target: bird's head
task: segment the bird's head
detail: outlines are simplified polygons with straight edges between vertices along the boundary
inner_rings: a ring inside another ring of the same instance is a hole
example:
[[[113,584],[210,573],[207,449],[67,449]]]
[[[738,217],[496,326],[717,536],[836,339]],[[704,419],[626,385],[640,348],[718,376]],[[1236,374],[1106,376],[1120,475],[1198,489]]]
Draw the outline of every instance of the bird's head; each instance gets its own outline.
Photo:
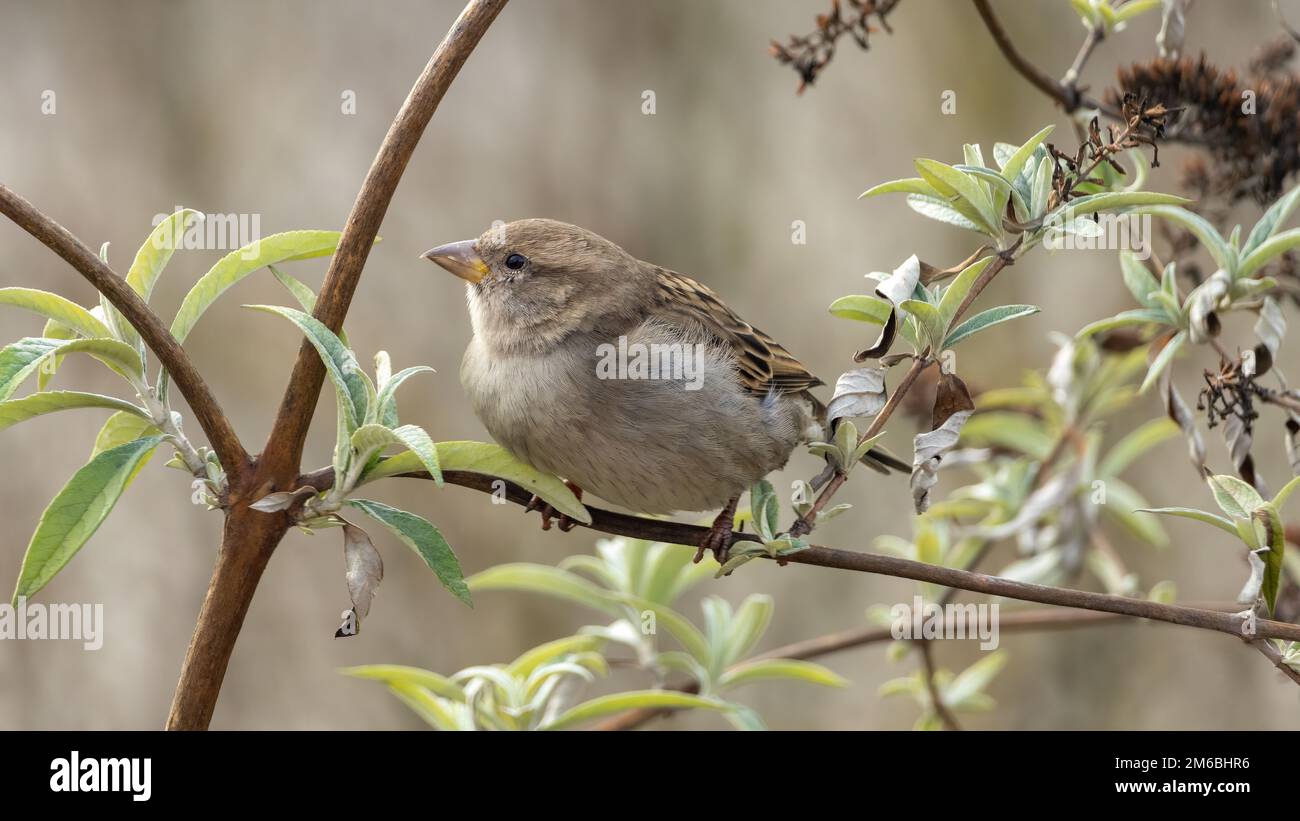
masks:
[[[421,255],[467,282],[467,295],[475,331],[500,350],[543,349],[574,333],[626,328],[639,314],[653,290],[655,279],[649,267],[603,237],[580,227],[548,219],[527,219],[493,226],[476,239],[450,243],[430,250]]]

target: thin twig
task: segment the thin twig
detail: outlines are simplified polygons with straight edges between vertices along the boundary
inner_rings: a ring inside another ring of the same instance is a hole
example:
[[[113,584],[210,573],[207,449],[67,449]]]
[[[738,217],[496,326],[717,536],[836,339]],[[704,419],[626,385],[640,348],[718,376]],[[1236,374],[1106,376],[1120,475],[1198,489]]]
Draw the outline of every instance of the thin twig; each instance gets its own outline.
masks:
[[[923,664],[923,674],[931,706],[946,730],[957,731],[961,729],[959,724],[944,701],[938,687],[936,679],[937,669],[934,661],[932,643],[924,639],[918,642]]]
[[[1269,640],[1260,640],[1251,643],[1282,672],[1295,683],[1300,684],[1300,672],[1288,665],[1283,659],[1281,652]]]
[[[1108,594],[1039,585],[880,554],[814,546],[779,557],[779,561],[911,579],[1006,598],[1150,619],[1242,637],[1243,619],[1237,615]],[[587,505],[593,524],[580,526],[607,533],[679,545],[694,551],[708,531],[707,527],[613,512]],[[505,485],[507,500],[526,507],[533,495],[517,485],[487,475],[460,471],[443,471],[445,482],[499,496],[500,483]],[[1254,637],[1300,640],[1300,625],[1257,619]],[[332,486],[333,468],[323,468],[300,477],[298,483],[320,489]],[[403,478],[429,479],[427,472],[401,474]],[[753,534],[736,534],[736,540],[757,541]]]
[[[63,259],[109,300],[136,330],[168,372],[172,381],[190,406],[210,445],[233,482],[248,466],[249,458],[232,426],[206,383],[182,347],[159,318],[135,291],[88,247],[62,226],[41,212],[28,201],[0,183],[0,212],[41,242]]]

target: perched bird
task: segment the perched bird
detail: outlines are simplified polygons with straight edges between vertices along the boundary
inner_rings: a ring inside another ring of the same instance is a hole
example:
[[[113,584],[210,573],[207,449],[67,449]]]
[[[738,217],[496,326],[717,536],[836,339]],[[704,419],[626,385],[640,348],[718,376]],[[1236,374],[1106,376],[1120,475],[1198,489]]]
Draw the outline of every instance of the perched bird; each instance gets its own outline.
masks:
[[[445,244],[422,255],[464,280],[474,334],[461,366],[461,381],[480,420],[499,443],[524,462],[630,510],[649,514],[722,509],[701,546],[725,562],[738,499],[751,484],[783,466],[797,444],[824,438],[824,406],[809,390],[823,383],[772,338],[740,318],[710,289],[687,277],[633,257],[617,245],[581,227],[546,219],[526,219],[491,228],[477,239]],[[881,451],[872,451],[873,461],[907,471],[908,466]],[[550,511],[543,510],[543,526],[548,528]]]

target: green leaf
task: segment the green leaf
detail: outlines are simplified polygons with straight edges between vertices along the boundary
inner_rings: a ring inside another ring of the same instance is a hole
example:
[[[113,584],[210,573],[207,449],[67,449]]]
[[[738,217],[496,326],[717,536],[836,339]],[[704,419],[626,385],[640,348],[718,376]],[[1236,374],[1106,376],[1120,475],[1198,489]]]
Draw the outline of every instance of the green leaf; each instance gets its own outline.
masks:
[[[770,659],[742,663],[728,670],[719,681],[719,688],[730,688],[758,681],[775,680],[795,680],[824,686],[845,687],[850,682],[824,666],[810,662],[788,659]]]
[[[1275,234],[1277,230],[1300,202],[1300,185],[1281,197],[1270,207],[1256,224],[1241,249],[1243,257],[1247,257]]]
[[[427,366],[417,366],[404,369],[388,379],[380,389],[376,401],[376,418],[387,425],[386,419],[397,420],[395,392],[402,383],[414,375],[425,372],[434,373],[434,369]]]
[[[507,480],[536,495],[551,505],[556,511],[585,524],[591,524],[591,515],[567,486],[558,478],[544,474],[515,458],[507,451],[496,444],[467,441],[436,442],[440,466],[443,471],[463,471]],[[420,471],[425,469],[413,454],[402,454],[383,460],[364,474],[359,485],[391,476]]]
[[[1121,208],[1140,206],[1179,206],[1191,201],[1185,198],[1162,193],[1139,191],[1113,191],[1098,193],[1080,197],[1058,207],[1045,217],[1045,222],[1066,222],[1078,215],[1084,215]]]
[[[369,394],[364,377],[354,355],[330,329],[308,314],[290,308],[264,305],[249,305],[245,307],[281,316],[296,324],[317,351],[342,401],[342,406],[346,411],[350,430],[354,430],[366,417],[369,401]]]
[[[598,649],[604,642],[603,638],[593,635],[575,635],[551,641],[533,648],[522,654],[507,666],[507,673],[513,676],[526,678],[543,665],[560,660],[569,655]]]
[[[1228,516],[1239,519],[1249,519],[1254,510],[1265,504],[1264,500],[1252,486],[1234,476],[1223,474],[1207,476],[1207,483],[1220,507]]]
[[[435,573],[443,585],[461,601],[472,607],[471,595],[454,552],[435,526],[420,516],[371,500],[349,499],[346,503],[370,516],[385,526],[405,544],[416,552]]]
[[[464,701],[466,696],[462,687],[448,678],[430,671],[410,666],[381,664],[350,667],[341,669],[342,674],[357,678],[383,682],[389,684],[402,684],[424,688],[439,696],[457,701]]]
[[[970,336],[1002,323],[1038,313],[1041,309],[1035,306],[1018,304],[1000,306],[983,311],[968,318],[950,332],[942,347],[951,348]]]
[[[77,338],[76,332],[66,326],[53,320],[48,320],[40,335],[41,339],[70,340]],[[38,371],[38,391],[44,391],[61,365],[63,357],[56,354],[51,361]]]
[[[556,597],[588,607],[613,616],[621,615],[622,611],[613,597],[607,592],[585,578],[567,570],[535,563],[508,563],[486,569],[470,577],[466,582],[471,591],[509,590],[539,593]]]
[[[970,698],[982,692],[1005,665],[1008,659],[1006,652],[996,651],[989,654],[967,668],[955,678],[949,686],[943,690],[942,697],[944,703],[958,709],[962,708]]]
[[[87,541],[111,511],[139,463],[162,442],[163,436],[153,436],[136,440],[99,454],[76,472],[43,513],[25,554],[13,599],[15,605],[19,597],[30,597],[44,587],[71,559]]]
[[[105,339],[83,339],[65,340],[28,337],[20,340],[0,350],[0,401],[7,400],[31,374],[41,368],[43,362],[53,356],[79,352],[87,353],[104,362],[116,372],[130,378],[141,378],[140,359],[133,348],[115,340]]]
[[[136,410],[131,412],[123,411],[111,415],[97,435],[91,455],[91,459],[105,451],[141,438],[162,434],[148,418]]]
[[[735,706],[719,700],[681,692],[657,690],[642,690],[601,696],[582,703],[566,711],[539,729],[558,730],[577,724],[634,709],[704,709],[722,712],[734,711]]]
[[[1114,11],[1113,20],[1119,24],[1123,24],[1137,16],[1152,10],[1161,6],[1162,0],[1130,0],[1129,2]]]
[[[1171,205],[1142,206],[1138,212],[1166,218],[1179,223],[1192,232],[1207,249],[1218,265],[1231,274],[1237,269],[1237,254],[1226,242],[1213,225],[1202,217],[1182,207]]]
[[[969,204],[972,210],[968,210],[953,202],[952,206],[979,224],[984,232],[994,236],[1001,235],[1001,222],[987,193],[977,182],[968,175],[944,163],[928,159],[917,159],[915,165],[922,178],[943,195],[959,197],[958,203],[962,201]]]
[[[1030,191],[1029,204],[1031,216],[1036,217],[1045,216],[1046,209],[1051,192],[1054,169],[1054,163],[1050,157],[1044,156],[1041,160],[1034,174]]]
[[[1293,229],[1267,239],[1243,258],[1239,269],[1236,273],[1236,278],[1248,278],[1268,262],[1286,252],[1300,246],[1300,229]]]
[[[975,262],[963,269],[943,291],[939,302],[938,309],[944,335],[953,320],[959,307],[968,295],[975,283],[994,258],[990,255]],[[943,342],[943,336],[935,337],[935,341],[940,347]]]
[[[1120,256],[1121,269],[1125,285],[1139,304],[1149,309],[1159,309],[1161,304],[1152,294],[1160,289],[1160,284],[1152,275],[1143,263],[1130,251],[1121,251]]]
[[[186,296],[171,326],[171,334],[182,343],[202,315],[224,291],[255,271],[270,264],[330,255],[335,251],[341,234],[335,231],[304,230],[280,233],[269,236],[227,254],[202,276]]]
[[[1300,476],[1295,476],[1271,499],[1271,504],[1280,511],[1281,511],[1292,492],[1298,487],[1300,487]]]
[[[1166,343],[1150,366],[1139,389],[1139,393],[1144,393],[1155,384],[1161,375],[1167,368],[1186,342],[1188,332],[1180,330],[1170,339]]]
[[[891,304],[886,300],[871,296],[859,295],[843,296],[835,301],[829,306],[829,312],[834,316],[883,326],[887,321],[891,310]]]
[[[1278,591],[1280,586],[1286,545],[1285,526],[1276,507],[1268,502],[1255,511],[1252,518],[1263,524],[1267,540],[1268,552],[1262,557],[1265,565],[1261,590],[1270,614],[1274,613]]]
[[[0,305],[7,304],[39,314],[64,326],[87,338],[111,338],[111,333],[108,327],[84,308],[57,294],[34,289],[16,287],[0,288]]]
[[[1038,147],[1054,130],[1054,125],[1048,125],[1014,151],[1001,168],[1003,176],[1010,182],[1014,183],[1021,174],[1030,158]],[[995,148],[995,159],[998,152]]]
[[[1076,338],[1084,338],[1117,328],[1153,324],[1167,324],[1168,318],[1164,312],[1156,309],[1144,308],[1125,311],[1117,315],[1093,322],[1083,328],[1076,334]]]
[[[1121,473],[1145,452],[1167,440],[1177,437],[1181,432],[1177,424],[1167,417],[1161,417],[1147,422],[1125,436],[1111,448],[1097,469],[1097,474],[1102,477],[1112,477]]]
[[[729,622],[727,639],[725,643],[725,656],[728,664],[745,657],[759,641],[769,625],[774,609],[774,602],[770,596],[758,594],[749,594]]]
[[[979,447],[996,445],[1012,449],[1039,460],[1045,459],[1054,446],[1055,439],[1045,431],[1041,422],[1025,414],[1002,411],[989,411],[971,416],[962,429],[959,441],[966,446]]]
[[[444,483],[436,447],[426,431],[414,425],[407,425],[392,429],[376,424],[368,424],[360,427],[352,434],[351,441],[353,447],[364,456],[380,452],[387,447],[395,445],[404,447],[417,458],[422,469],[428,472],[440,488]]]
[[[931,219],[969,230],[984,233],[984,229],[952,206],[949,202],[943,199],[919,194],[908,194],[906,201],[908,206],[921,215]]]
[[[642,597],[628,595],[623,597],[623,601],[638,610],[654,612],[656,625],[666,628],[685,650],[705,667],[709,668],[711,656],[709,642],[705,637],[689,620],[673,609],[663,604],[651,601]]]
[[[940,351],[946,332],[946,325],[938,308],[922,301],[909,299],[903,301],[899,307],[915,317],[924,336],[924,343],[934,351]]]
[[[204,216],[193,209],[181,209],[169,215],[158,224],[138,250],[126,276],[127,283],[147,302],[150,298],[156,283],[177,248],[181,246],[181,240],[195,218],[202,220]]]
[[[871,197],[887,193],[897,193],[918,194],[929,197],[936,198],[940,196],[931,185],[921,178],[906,178],[883,183],[875,186],[862,193],[858,199]]]
[[[70,409],[91,407],[102,408],[133,414],[147,422],[149,418],[145,411],[126,401],[98,394],[68,391],[53,391],[36,393],[17,399],[0,402],[0,430],[34,417],[53,412]]]

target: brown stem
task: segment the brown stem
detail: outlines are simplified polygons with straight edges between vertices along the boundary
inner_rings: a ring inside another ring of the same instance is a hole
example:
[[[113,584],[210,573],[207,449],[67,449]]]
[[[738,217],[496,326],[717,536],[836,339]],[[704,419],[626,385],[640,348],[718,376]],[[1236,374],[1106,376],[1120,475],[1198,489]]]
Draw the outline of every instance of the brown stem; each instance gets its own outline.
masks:
[[[997,18],[987,0],[973,0],[976,9],[999,49],[1010,64],[1033,86],[1060,104],[1068,114],[1081,107],[1096,108],[1113,117],[1118,118],[1119,113],[1079,93],[1076,88],[1058,82],[1041,71],[1021,55]]]
[[[943,700],[936,681],[936,675],[937,671],[933,656],[933,647],[931,642],[923,640],[918,642],[923,663],[925,684],[932,707],[945,729],[951,731],[956,731],[962,729],[955,717]]]
[[[399,181],[419,139],[452,81],[507,0],[471,0],[442,40],[398,112],[370,168],[345,225],[337,251],[333,255],[314,310],[314,317],[336,332],[341,328],[364,266]],[[304,444],[326,371],[315,349],[304,340],[262,457],[280,473],[297,473]]]
[[[25,199],[0,183],[0,212],[49,248],[76,270],[113,304],[137,331],[168,372],[172,381],[190,406],[199,424],[226,472],[234,480],[248,467],[249,459],[234,430],[211,391],[180,344],[142,298],[119,276],[83,243],[62,226],[46,216]]]
[[[291,490],[300,468],[301,453],[322,384],[324,368],[313,347],[303,342],[276,421],[263,452],[247,480],[233,490],[223,544],[183,667],[167,725],[168,729],[205,729],[209,724],[235,642],[264,567],[287,527],[287,517],[248,510],[247,505],[272,490]],[[327,273],[313,315],[336,332],[341,326],[380,224],[412,152],[449,85],[507,0],[471,0],[438,46],[394,120],[360,190]]]
[[[1280,651],[1270,642],[1266,640],[1259,640],[1251,643],[1285,675],[1295,683],[1300,684],[1300,672],[1294,669],[1286,664]]]
[[[1154,620],[1221,632],[1241,638],[1242,619],[1233,614],[1093,592],[1039,585],[885,555],[817,546],[779,557],[779,561],[905,578],[994,596]],[[612,512],[587,505],[593,524],[582,526],[607,533],[679,545],[694,551],[708,531],[707,527]],[[459,471],[443,471],[445,482],[474,489],[489,494],[498,493],[495,477]],[[1300,641],[1300,625],[1257,619],[1255,638],[1280,638]],[[298,484],[323,489],[333,485],[333,469],[324,468],[298,478]],[[505,481],[507,500],[526,507],[533,494]],[[754,534],[738,533],[735,540],[756,541]],[[405,477],[429,480],[428,473],[409,473]]]
[[[231,511],[225,522],[221,547],[185,658],[166,724],[168,730],[206,729],[209,725],[235,643],[252,600],[252,595],[273,552],[286,531],[287,522],[284,516],[264,514],[242,506]]]

